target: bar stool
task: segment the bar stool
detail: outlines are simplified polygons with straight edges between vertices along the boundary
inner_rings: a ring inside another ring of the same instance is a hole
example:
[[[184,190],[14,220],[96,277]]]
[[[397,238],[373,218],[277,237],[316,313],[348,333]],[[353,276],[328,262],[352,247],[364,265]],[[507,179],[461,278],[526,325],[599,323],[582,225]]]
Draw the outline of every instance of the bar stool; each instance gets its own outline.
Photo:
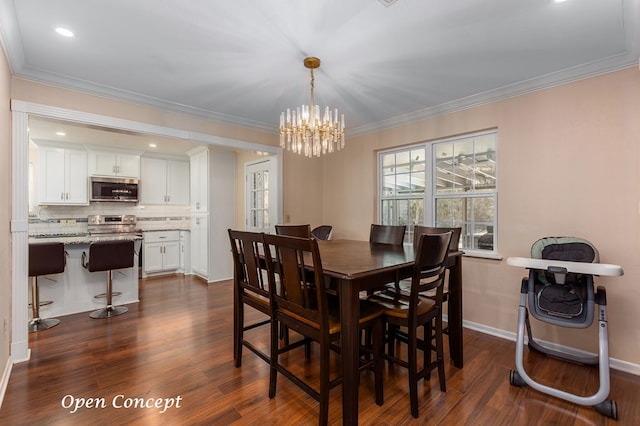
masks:
[[[32,297],[32,319],[29,323],[29,332],[31,333],[49,329],[59,324],[61,320],[55,319],[42,319],[39,315],[39,308],[41,304],[39,297],[38,276],[57,274],[64,272],[66,261],[64,247],[64,243],[40,243],[38,244],[29,244],[28,270],[28,274],[31,279]],[[42,305],[53,303],[51,302],[43,302]]]
[[[112,306],[112,298],[114,294],[112,290],[112,274],[113,270],[133,267],[134,263],[134,242],[131,240],[116,240],[114,241],[103,241],[91,243],[89,247],[89,257],[84,251],[82,255],[82,266],[91,272],[107,271],[107,290],[106,294],[107,302],[107,306],[91,313],[90,317],[95,319],[108,318],[123,314],[127,312],[129,308],[122,306]]]

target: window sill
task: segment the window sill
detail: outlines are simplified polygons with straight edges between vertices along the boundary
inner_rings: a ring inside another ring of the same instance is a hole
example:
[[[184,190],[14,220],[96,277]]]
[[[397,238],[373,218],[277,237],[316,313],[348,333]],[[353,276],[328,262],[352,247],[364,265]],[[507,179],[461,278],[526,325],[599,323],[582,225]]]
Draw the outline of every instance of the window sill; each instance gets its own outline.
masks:
[[[463,250],[464,252],[464,256],[467,257],[486,259],[493,260],[503,260],[503,256],[497,253],[491,252],[486,252],[474,250]]]

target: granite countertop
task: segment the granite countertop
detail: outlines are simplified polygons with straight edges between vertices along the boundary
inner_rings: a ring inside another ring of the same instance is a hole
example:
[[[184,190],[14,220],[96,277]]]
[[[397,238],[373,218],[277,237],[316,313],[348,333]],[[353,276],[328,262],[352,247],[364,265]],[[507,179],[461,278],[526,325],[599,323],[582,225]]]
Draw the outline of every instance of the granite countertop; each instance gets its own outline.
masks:
[[[105,234],[103,235],[77,234],[57,235],[33,235],[29,236],[28,241],[30,244],[35,243],[60,242],[71,245],[76,244],[78,245],[83,244],[89,244],[93,242],[102,241],[125,240],[141,240],[143,236],[128,234]]]

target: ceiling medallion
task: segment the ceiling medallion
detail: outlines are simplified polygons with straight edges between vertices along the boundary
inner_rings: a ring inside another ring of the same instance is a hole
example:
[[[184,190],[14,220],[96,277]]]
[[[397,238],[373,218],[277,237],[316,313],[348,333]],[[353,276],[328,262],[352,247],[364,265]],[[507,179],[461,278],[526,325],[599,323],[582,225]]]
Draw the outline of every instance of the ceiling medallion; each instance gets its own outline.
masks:
[[[287,108],[286,113],[282,112],[280,118],[280,146],[290,151],[310,157],[334,152],[344,147],[345,141],[345,127],[344,113],[338,121],[338,109],[335,108],[332,115],[329,106],[325,107],[324,114],[321,121],[319,106],[315,104],[314,89],[314,70],[320,67],[320,59],[316,57],[306,57],[303,65],[311,71],[311,97],[309,105],[302,105],[294,109]]]

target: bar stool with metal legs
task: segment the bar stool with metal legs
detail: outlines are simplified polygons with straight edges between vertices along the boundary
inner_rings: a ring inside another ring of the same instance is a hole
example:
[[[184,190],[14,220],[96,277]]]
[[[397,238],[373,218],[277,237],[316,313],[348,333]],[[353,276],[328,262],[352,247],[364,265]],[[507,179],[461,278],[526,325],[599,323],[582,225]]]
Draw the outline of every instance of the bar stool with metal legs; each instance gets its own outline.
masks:
[[[82,265],[90,272],[107,271],[107,290],[106,294],[107,302],[107,307],[91,312],[90,317],[95,319],[108,318],[123,314],[127,312],[129,308],[122,306],[113,306],[112,302],[113,292],[112,274],[113,270],[129,268],[134,266],[134,242],[131,240],[118,240],[114,241],[103,241],[91,243],[89,247],[89,257],[83,251],[82,258]]]
[[[40,318],[39,309],[41,305],[52,303],[48,302],[41,303],[39,297],[38,276],[57,274],[64,272],[66,263],[65,252],[63,243],[40,243],[38,244],[29,244],[28,271],[31,279],[32,299],[32,319],[29,323],[29,332],[37,332],[51,328],[59,324],[61,320],[55,319],[44,319]]]

